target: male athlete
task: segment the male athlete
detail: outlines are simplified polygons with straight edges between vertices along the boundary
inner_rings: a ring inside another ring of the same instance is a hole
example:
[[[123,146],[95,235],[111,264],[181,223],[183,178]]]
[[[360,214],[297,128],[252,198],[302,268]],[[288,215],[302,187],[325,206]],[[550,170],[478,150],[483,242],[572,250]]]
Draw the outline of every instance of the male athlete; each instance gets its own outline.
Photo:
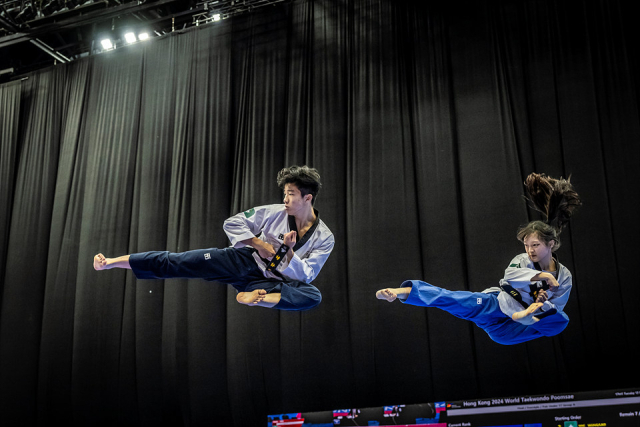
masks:
[[[310,283],[316,278],[334,246],[334,236],[318,215],[313,206],[321,185],[319,172],[306,166],[291,166],[280,171],[277,176],[277,183],[284,191],[284,204],[279,204],[256,207],[228,218],[224,223],[224,229],[231,243],[231,247],[194,250],[181,253],[172,253],[165,251],[144,252],[112,258],[99,254],[94,257],[94,269],[101,270],[116,268],[131,269],[138,279],[196,278],[230,284],[238,291],[236,300],[241,304],[286,310],[308,310],[321,303],[321,292]]]

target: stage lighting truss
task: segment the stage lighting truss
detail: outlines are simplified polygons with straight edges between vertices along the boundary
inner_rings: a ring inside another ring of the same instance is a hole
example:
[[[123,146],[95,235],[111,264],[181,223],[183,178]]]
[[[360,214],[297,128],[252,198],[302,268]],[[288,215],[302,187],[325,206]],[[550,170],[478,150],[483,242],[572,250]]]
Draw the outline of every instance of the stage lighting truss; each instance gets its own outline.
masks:
[[[28,28],[40,24],[45,18],[62,19],[66,16],[72,15],[68,12],[75,12],[73,15],[84,13],[100,8],[105,8],[109,6],[109,0],[0,0],[0,17],[20,28]]]
[[[266,6],[274,6],[280,3],[290,3],[296,0],[87,0],[0,0],[0,58],[4,55],[3,49],[24,42],[29,42],[55,59],[56,63],[67,62],[89,55],[99,53],[148,40],[155,36],[162,36],[194,26],[218,22],[236,15],[255,11]],[[18,75],[21,68],[35,68],[46,66],[47,61],[26,52],[23,56],[16,55],[20,50],[13,49],[16,60],[0,61],[2,67],[18,66]],[[108,33],[112,46],[106,49],[101,42],[104,37],[98,35]],[[133,28],[134,35],[124,36],[125,25]]]
[[[272,6],[280,3],[289,2],[293,0],[208,0],[198,2],[196,8],[203,11],[193,15],[193,25],[197,25],[210,22],[215,22],[243,13],[252,11],[265,6]]]
[[[227,17],[223,17],[222,14],[213,12],[203,12],[198,14],[194,14],[192,17],[192,24],[196,26],[212,22],[217,22]]]

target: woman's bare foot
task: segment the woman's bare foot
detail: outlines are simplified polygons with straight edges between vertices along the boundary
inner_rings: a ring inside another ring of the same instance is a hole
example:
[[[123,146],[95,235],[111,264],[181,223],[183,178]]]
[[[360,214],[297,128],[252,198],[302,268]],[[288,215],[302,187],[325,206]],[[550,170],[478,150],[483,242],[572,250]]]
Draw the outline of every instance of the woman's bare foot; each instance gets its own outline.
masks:
[[[391,302],[397,299],[404,301],[408,298],[410,293],[411,293],[412,287],[403,287],[401,288],[387,288],[380,290],[376,293],[376,298],[384,300]]]
[[[542,303],[533,303],[525,310],[520,311],[515,313],[512,315],[512,319],[517,321],[518,320],[528,316],[532,316],[534,312],[544,304]],[[533,316],[533,320],[538,321],[538,319],[534,317]]]
[[[250,292],[239,292],[236,299],[239,303],[247,305],[255,305],[261,302],[265,299],[267,293],[264,289],[260,289]]]
[[[107,264],[107,258],[101,253],[98,254],[94,256],[93,265],[94,269],[98,271],[106,269],[107,269],[108,262]]]
[[[398,295],[397,294],[393,289],[388,288],[377,291],[376,298],[383,300],[387,300],[388,302],[392,302],[397,299]]]

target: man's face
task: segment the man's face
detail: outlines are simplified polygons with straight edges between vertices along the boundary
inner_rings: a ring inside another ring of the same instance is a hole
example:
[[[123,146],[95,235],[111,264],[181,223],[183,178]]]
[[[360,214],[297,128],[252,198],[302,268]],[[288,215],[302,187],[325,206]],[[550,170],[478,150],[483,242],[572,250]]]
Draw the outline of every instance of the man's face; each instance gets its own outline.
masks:
[[[525,237],[524,241],[525,250],[531,261],[546,264],[550,261],[552,250],[551,250],[554,244],[553,240],[548,243],[550,244],[545,244],[543,240],[539,239],[539,238],[536,232]]]
[[[295,184],[289,183],[285,184],[284,191],[284,202],[286,211],[290,215],[296,215],[296,213],[301,213],[306,212],[310,203],[312,197],[311,195],[307,195],[303,197],[300,191]]]

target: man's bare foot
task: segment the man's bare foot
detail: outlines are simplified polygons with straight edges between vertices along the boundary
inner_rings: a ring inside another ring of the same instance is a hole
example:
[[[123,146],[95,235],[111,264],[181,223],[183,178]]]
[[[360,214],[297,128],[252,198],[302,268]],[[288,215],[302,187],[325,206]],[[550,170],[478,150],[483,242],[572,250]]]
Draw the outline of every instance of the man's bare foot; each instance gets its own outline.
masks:
[[[95,255],[94,259],[93,264],[94,269],[98,271],[102,270],[107,269],[107,259],[102,253],[98,253],[100,254]]]
[[[388,288],[377,291],[376,298],[381,299],[387,300],[388,302],[392,302],[397,299],[398,295],[392,289]]]
[[[263,301],[267,294],[266,290],[260,289],[250,292],[239,292],[236,299],[239,303],[247,305],[254,305],[259,303]]]
[[[131,269],[129,262],[130,255],[126,255],[113,258],[106,258],[101,252],[94,257],[93,266],[95,270],[99,271],[101,270],[118,268],[125,269]]]

